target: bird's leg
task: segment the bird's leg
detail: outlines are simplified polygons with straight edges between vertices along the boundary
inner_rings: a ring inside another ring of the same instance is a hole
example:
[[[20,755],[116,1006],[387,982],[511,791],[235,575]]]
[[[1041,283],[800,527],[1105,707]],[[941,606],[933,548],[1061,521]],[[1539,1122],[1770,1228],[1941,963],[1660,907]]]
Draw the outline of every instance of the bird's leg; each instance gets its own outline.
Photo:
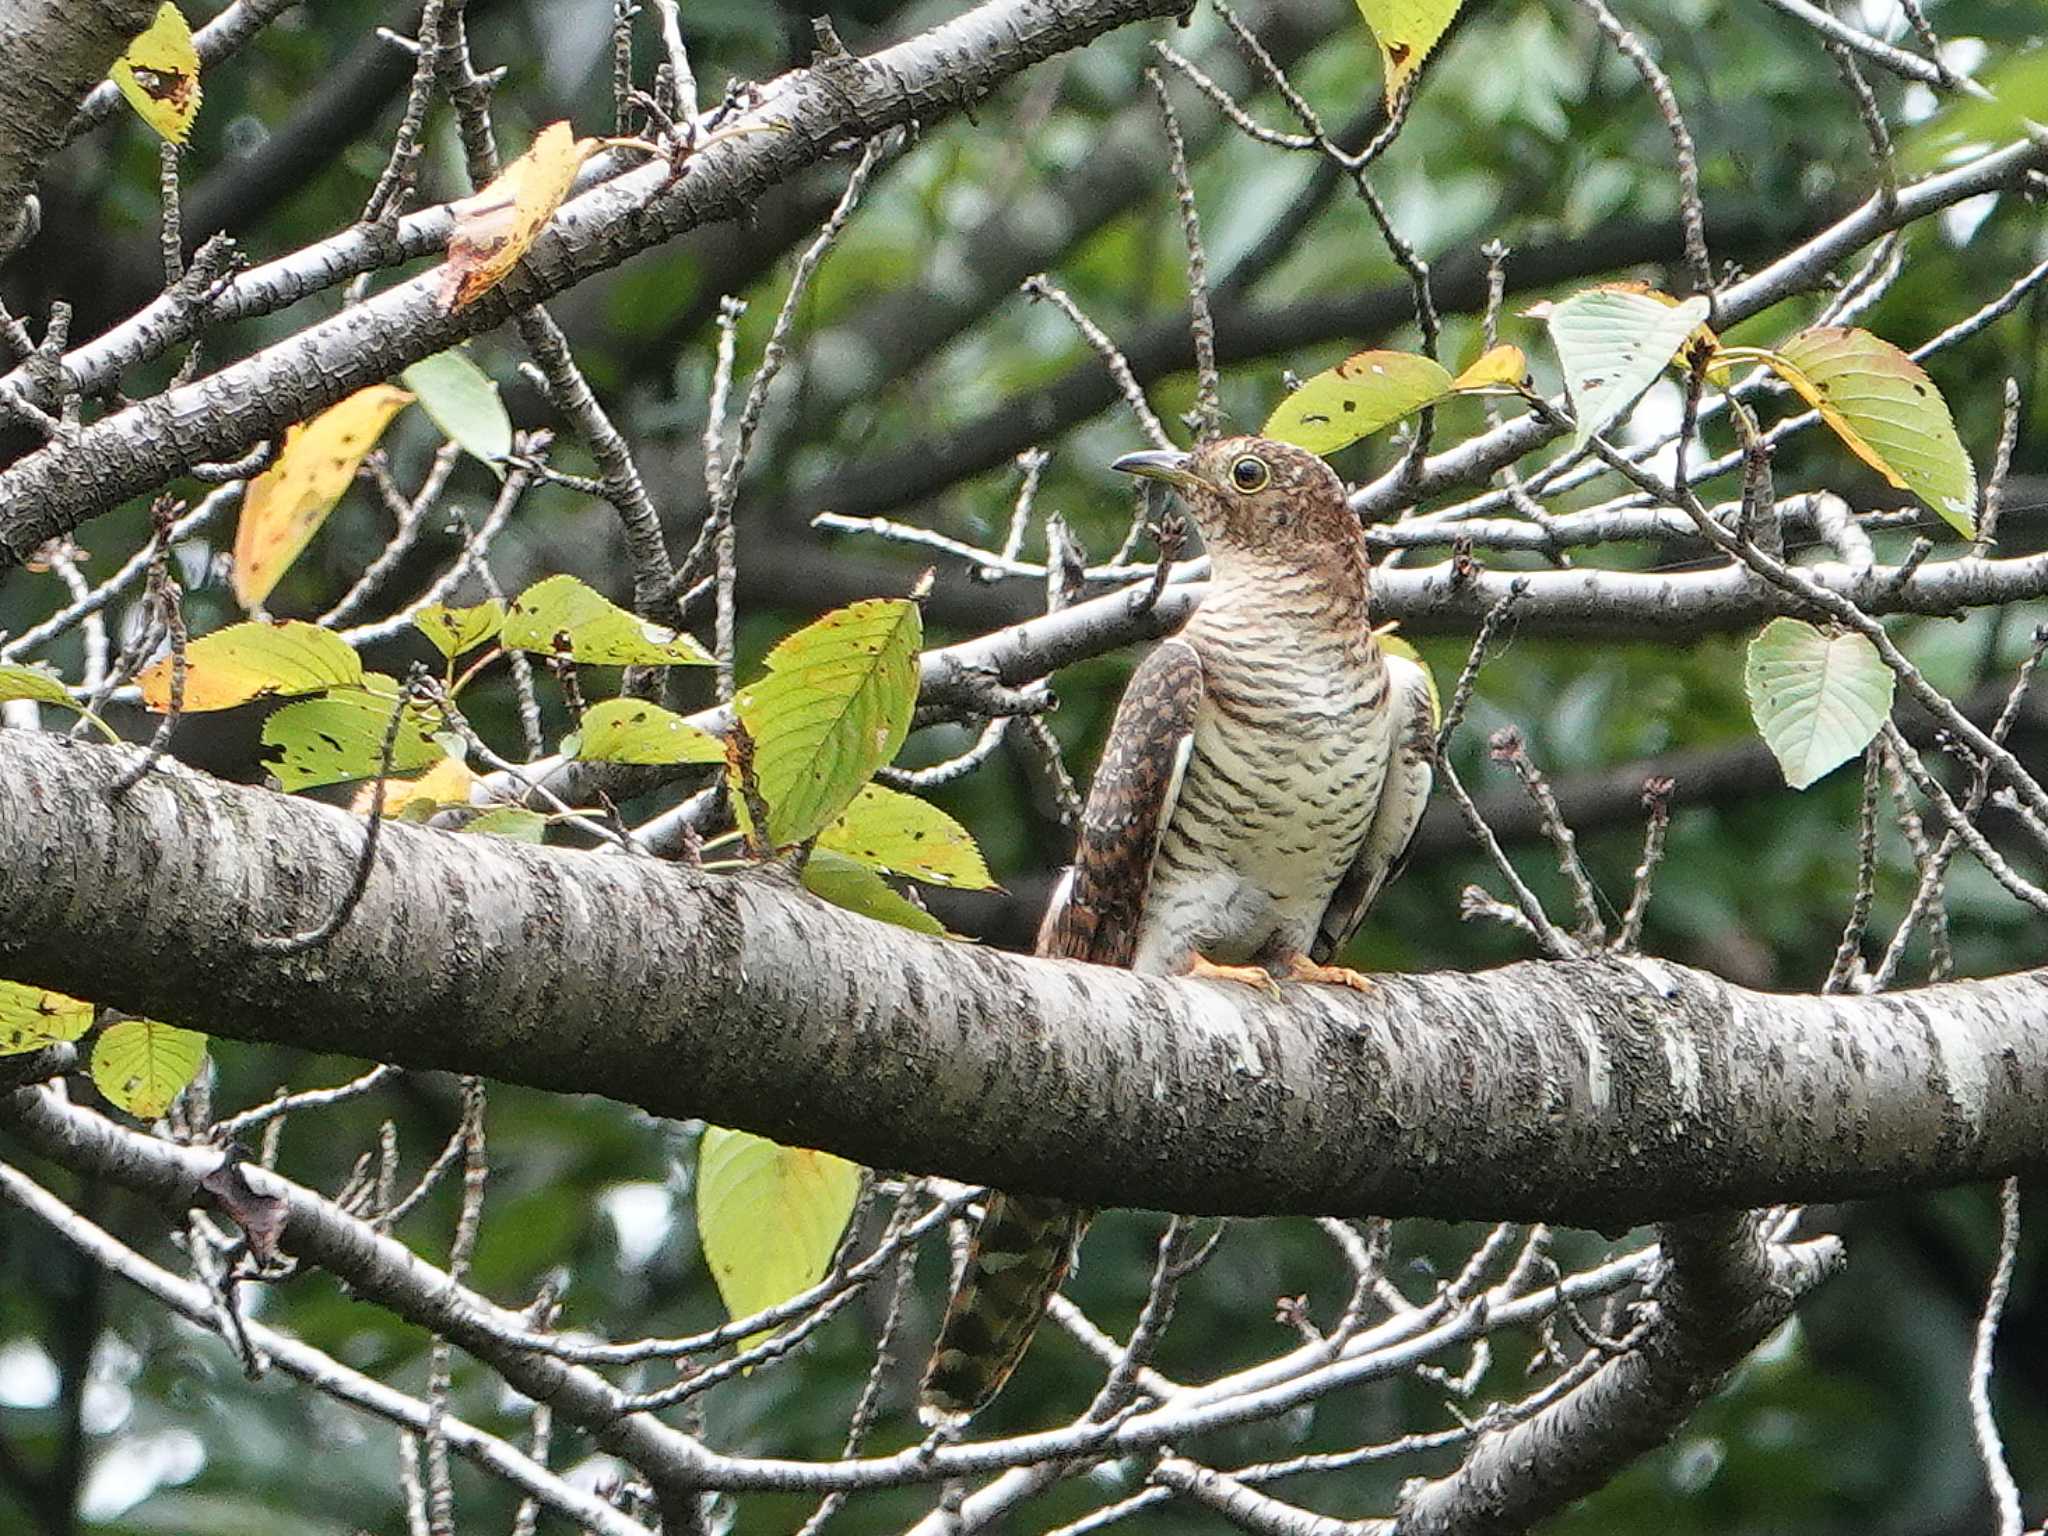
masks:
[[[1305,982],[1339,985],[1361,993],[1370,993],[1376,990],[1376,985],[1370,977],[1356,970],[1346,967],[1318,964],[1305,954],[1297,952],[1280,958],[1280,970],[1288,979]]]
[[[1185,974],[1195,978],[1236,982],[1269,992],[1277,991],[1277,984],[1270,972],[1259,964],[1237,965],[1224,965],[1213,962],[1195,952]]]

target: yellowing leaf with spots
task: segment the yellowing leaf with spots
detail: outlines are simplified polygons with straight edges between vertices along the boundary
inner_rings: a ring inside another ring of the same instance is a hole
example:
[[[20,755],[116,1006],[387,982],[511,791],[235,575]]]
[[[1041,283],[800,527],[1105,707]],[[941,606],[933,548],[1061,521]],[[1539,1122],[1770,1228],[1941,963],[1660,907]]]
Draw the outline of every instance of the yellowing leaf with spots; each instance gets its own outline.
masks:
[[[673,712],[637,699],[619,698],[600,702],[585,711],[574,737],[562,745],[565,753],[583,760],[649,765],[724,762],[724,742]]]
[[[375,776],[383,760],[383,744],[399,701],[396,683],[372,674],[362,687],[338,687],[312,698],[289,703],[270,714],[261,731],[268,767],[285,793]],[[439,717],[423,705],[406,703],[392,747],[391,772],[402,775],[432,765],[448,754],[432,734]]]
[[[225,709],[264,697],[292,696],[361,685],[364,675],[360,659],[348,643],[330,631],[302,621],[252,621],[226,627],[191,642],[186,649],[187,669],[182,706],[187,713]],[[168,709],[173,658],[166,656],[141,673],[137,680],[147,708],[160,711]]]
[[[315,534],[351,483],[364,457],[374,447],[394,415],[414,398],[408,391],[384,383],[362,390],[288,431],[275,463],[247,487],[234,544],[233,588],[244,608],[260,605]]]
[[[493,638],[501,630],[505,616],[505,604],[496,598],[462,609],[439,604],[430,605],[414,613],[411,621],[450,661]]]
[[[0,980],[0,1056],[33,1051],[49,1044],[74,1040],[83,1035],[93,1022],[94,1006],[39,987]]]
[[[755,744],[755,776],[769,812],[768,840],[785,847],[815,835],[839,816],[878,767],[892,760],[908,733],[918,691],[918,651],[922,640],[921,615],[915,601],[874,599],[851,604],[784,638],[766,657],[767,676],[737,694],[734,710]],[[735,773],[733,802],[744,807]]]
[[[742,1131],[709,1127],[700,1142],[695,1197],[698,1230],[705,1258],[731,1317],[745,1318],[796,1296],[822,1278],[853,1210],[861,1179],[860,1167],[828,1153],[785,1147]],[[742,1342],[743,1349],[766,1335],[766,1330]]]
[[[1358,7],[1382,54],[1384,69],[1384,97],[1389,112],[1458,14],[1460,0],[1357,0]]]
[[[1946,403],[1928,375],[1902,350],[1869,332],[1851,328],[1819,327],[1797,334],[1764,360],[1814,408],[1850,448],[1895,486],[1914,493],[1966,538],[1974,537],[1977,485],[1973,464],[1962,445]]]
[[[935,885],[971,889],[990,889],[994,883],[973,837],[959,822],[929,802],[881,785],[870,784],[862,788],[846,811],[820,834],[816,847],[835,851],[868,866]]]
[[[1421,355],[1375,349],[1355,354],[1331,369],[1314,375],[1281,402],[1262,427],[1262,435],[1322,454],[1334,452],[1454,393],[1453,378],[1441,364]]]
[[[108,73],[125,98],[146,123],[167,140],[184,145],[201,104],[200,62],[188,23],[176,6],[166,0],[150,25],[115,62]]]
[[[583,161],[600,146],[595,139],[576,139],[567,122],[556,122],[541,130],[528,149],[484,189],[450,206],[454,219],[437,296],[446,313],[463,308],[501,282],[524,255],[565,198]]]
[[[715,659],[690,636],[641,618],[616,605],[573,576],[557,575],[533,584],[510,602],[499,638],[505,648],[549,655],[562,654],[579,663],[602,665],[710,665]]]
[[[139,1018],[110,1025],[95,1044],[91,1066],[94,1083],[109,1101],[141,1120],[162,1118],[179,1093],[195,1079],[206,1053],[207,1037],[202,1033]]]

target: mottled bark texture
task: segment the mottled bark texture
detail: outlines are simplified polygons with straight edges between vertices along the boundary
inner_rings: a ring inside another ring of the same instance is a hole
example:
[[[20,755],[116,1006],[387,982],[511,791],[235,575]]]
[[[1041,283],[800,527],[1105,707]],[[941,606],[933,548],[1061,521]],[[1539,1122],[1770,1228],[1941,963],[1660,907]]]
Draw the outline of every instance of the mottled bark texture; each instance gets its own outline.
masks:
[[[44,162],[62,145],[73,112],[134,36],[146,28],[158,8],[158,0],[10,0],[0,7],[0,72],[5,87],[0,89],[0,259],[11,253],[24,235],[24,209]]]
[[[317,924],[345,890],[363,827],[344,812],[166,767],[115,802],[105,792],[131,752],[0,730],[0,974],[217,1033],[604,1095],[671,1116],[699,1116],[883,1166],[935,1172],[1086,1202],[1224,1213],[1361,1213],[1542,1218],[1612,1230],[1687,1213],[1981,1180],[2048,1163],[2048,969],[1873,998],[1763,995],[1654,959],[1513,965],[1485,973],[1386,976],[1373,996],[1291,985],[1272,1001],[1235,985],[1154,979],[920,938],[826,907],[772,875],[709,876],[648,860],[544,850],[400,825],[388,828],[361,908],[324,950],[280,958],[255,952],[251,941]]]
[[[231,459],[304,417],[672,237],[709,222],[745,216],[767,189],[855,142],[909,122],[931,123],[975,102],[1027,67],[1088,42],[1119,25],[1182,10],[1185,0],[992,0],[874,56],[838,56],[769,84],[767,101],[732,125],[759,130],[723,140],[689,159],[679,177],[660,162],[629,171],[568,203],[509,280],[453,316],[441,312],[434,271],[399,284],[198,381],[107,416],[61,446],[32,453],[0,475],[0,566],[20,562],[43,542],[205,460]],[[75,99],[53,120],[60,133]]]

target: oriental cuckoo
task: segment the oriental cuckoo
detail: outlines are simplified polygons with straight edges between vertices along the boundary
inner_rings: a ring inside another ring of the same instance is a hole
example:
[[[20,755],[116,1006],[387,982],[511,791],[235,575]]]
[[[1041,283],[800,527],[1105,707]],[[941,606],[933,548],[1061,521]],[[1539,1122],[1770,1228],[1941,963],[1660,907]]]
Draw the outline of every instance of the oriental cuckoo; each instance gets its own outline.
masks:
[[[1143,659],[1124,692],[1086,805],[1074,864],[1051,897],[1036,952],[1163,975],[1191,975],[1272,989],[1280,979],[1371,988],[1365,976],[1328,963],[1358,926],[1412,839],[1432,782],[1433,703],[1424,669],[1381,648],[1370,621],[1368,560],[1361,530],[1336,475],[1315,455],[1285,444],[1240,436],[1180,452],[1134,452],[1113,467],[1175,486],[1198,525],[1211,561],[1210,589],[1188,624]],[[920,1410],[929,1423],[958,1422],[982,1407],[1005,1383],[1068,1269],[1089,1213],[1048,1198],[992,1194],[925,1376]]]

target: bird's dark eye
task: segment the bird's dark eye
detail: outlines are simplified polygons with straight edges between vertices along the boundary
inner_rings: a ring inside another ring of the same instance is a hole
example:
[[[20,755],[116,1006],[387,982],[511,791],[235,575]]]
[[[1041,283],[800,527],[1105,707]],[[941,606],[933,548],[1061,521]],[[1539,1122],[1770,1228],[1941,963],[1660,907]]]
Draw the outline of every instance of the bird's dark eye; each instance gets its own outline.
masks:
[[[1256,456],[1246,455],[1235,460],[1230,469],[1230,476],[1233,484],[1240,492],[1251,493],[1261,489],[1270,481],[1270,472],[1265,462]]]

